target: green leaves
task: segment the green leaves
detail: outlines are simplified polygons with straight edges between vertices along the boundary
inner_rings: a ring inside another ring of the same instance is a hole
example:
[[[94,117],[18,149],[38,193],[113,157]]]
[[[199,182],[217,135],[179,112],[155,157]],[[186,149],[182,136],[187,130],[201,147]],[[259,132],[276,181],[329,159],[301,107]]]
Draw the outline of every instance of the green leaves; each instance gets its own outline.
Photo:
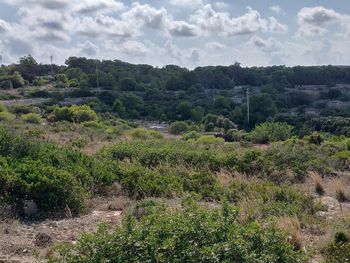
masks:
[[[94,235],[84,236],[77,245],[69,247],[64,257],[60,256],[51,260],[54,262],[165,262],[235,262],[246,263],[267,262],[271,263],[278,262],[303,262],[304,258],[301,252],[294,251],[284,235],[273,227],[262,228],[262,226],[256,223],[242,224],[238,223],[238,214],[236,208],[225,204],[221,209],[207,210],[194,204],[186,205],[180,209],[157,209],[156,203],[148,214],[142,217],[139,221],[129,216],[116,230],[114,234],[98,233]]]

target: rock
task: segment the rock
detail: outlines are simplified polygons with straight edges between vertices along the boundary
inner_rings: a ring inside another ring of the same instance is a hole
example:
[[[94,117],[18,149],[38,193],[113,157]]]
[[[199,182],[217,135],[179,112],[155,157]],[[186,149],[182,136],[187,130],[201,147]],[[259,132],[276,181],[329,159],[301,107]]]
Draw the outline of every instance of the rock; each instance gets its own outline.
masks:
[[[52,241],[52,237],[45,233],[38,233],[35,237],[35,239],[34,244],[39,247],[46,247],[51,244],[52,244],[53,240]]]
[[[26,200],[24,201],[23,210],[24,216],[29,217],[36,217],[39,211],[37,204],[32,200]]]

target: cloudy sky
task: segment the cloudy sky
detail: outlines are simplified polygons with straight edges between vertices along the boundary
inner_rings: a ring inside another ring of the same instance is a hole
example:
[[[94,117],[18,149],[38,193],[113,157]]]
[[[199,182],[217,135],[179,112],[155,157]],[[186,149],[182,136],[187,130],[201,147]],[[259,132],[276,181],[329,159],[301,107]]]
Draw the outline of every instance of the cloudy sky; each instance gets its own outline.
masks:
[[[290,65],[350,64],[350,0],[309,0],[305,1],[287,0],[223,0],[219,1],[207,0],[143,0],[137,1],[119,0],[0,0],[0,53],[5,64],[17,61],[20,56],[31,54],[40,62],[48,63],[50,55],[54,55],[54,62],[61,64],[68,56],[83,56],[102,59],[117,59],[135,63],[144,63],[160,66],[168,64],[175,64],[191,68],[204,65],[229,65],[237,61],[246,66],[255,66],[279,64]]]

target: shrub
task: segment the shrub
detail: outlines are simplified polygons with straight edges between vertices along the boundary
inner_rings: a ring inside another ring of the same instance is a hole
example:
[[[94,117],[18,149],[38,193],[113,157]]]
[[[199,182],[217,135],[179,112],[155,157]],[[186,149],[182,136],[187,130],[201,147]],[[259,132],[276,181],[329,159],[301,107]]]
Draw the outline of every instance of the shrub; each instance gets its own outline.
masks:
[[[77,106],[79,105],[72,105],[74,106],[66,107],[56,107],[53,112],[50,119],[54,121],[66,121],[79,123],[91,121],[96,121],[97,119],[97,115],[89,106],[85,105]]]
[[[349,262],[350,258],[350,245],[348,236],[345,233],[341,232],[336,232],[334,241],[329,244],[325,249],[323,249],[322,253],[325,259],[325,263],[338,263]]]
[[[3,104],[0,103],[0,112],[7,112],[7,107]]]
[[[223,138],[217,138],[213,136],[202,136],[196,140],[198,141],[196,142],[201,143],[208,144],[221,143],[225,142]]]
[[[10,107],[10,111],[15,114],[27,114],[32,112],[32,108],[31,107],[27,105],[20,104],[18,105],[12,105],[14,106]]]
[[[148,130],[144,128],[136,128],[128,132],[129,135],[135,139],[162,139],[163,137],[163,136],[160,132],[153,130]]]
[[[189,130],[189,126],[186,122],[180,121],[179,121],[171,124],[169,128],[169,133],[176,135],[179,135],[184,133],[188,131]]]
[[[318,132],[314,132],[309,136],[308,135],[307,139],[309,142],[310,143],[320,145],[324,140],[324,139]]]
[[[155,205],[147,206],[147,213],[138,220],[130,216],[111,234],[103,227],[95,234],[85,234],[76,245],[69,245],[59,248],[56,258],[51,258],[51,262],[126,262],[240,262],[244,263],[253,262],[264,262],[275,263],[279,262],[290,263],[304,262],[305,259],[301,251],[294,251],[292,245],[288,243],[286,236],[280,231],[271,226],[264,228],[257,223],[238,224],[238,214],[236,208],[226,205],[222,208],[209,211],[194,205],[186,205],[181,209],[165,209]]]
[[[26,122],[29,123],[38,124],[42,123],[42,119],[40,114],[32,113],[27,113],[29,114],[25,114],[21,116],[21,119]]]
[[[0,112],[0,121],[11,121],[15,119],[15,116],[12,114],[8,112]]]
[[[67,205],[74,213],[78,212],[82,209],[86,193],[75,177],[71,174],[69,172],[46,165],[41,162],[32,161],[28,161],[23,163],[18,164],[17,168],[13,171],[17,174],[16,179],[12,179],[12,183],[14,186],[7,191],[20,193],[17,197],[21,200],[27,199],[35,201],[44,212],[57,211],[63,208]]]
[[[189,131],[191,132],[188,132],[184,134],[183,133],[182,139],[183,137],[183,140],[187,141],[192,140],[196,140],[201,136],[198,132],[194,131]]]
[[[249,134],[249,138],[255,143],[266,143],[278,141],[284,141],[290,138],[292,135],[293,126],[286,124],[288,123],[272,122],[266,122],[255,127],[255,129]]]

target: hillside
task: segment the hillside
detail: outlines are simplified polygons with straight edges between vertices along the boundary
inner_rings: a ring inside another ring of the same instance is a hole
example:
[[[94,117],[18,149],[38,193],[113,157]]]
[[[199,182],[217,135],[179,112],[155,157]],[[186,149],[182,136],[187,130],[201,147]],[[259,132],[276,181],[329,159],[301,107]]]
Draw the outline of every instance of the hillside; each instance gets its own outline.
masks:
[[[39,64],[30,56],[26,56],[17,64],[1,67],[0,144],[0,262],[250,262],[288,263],[301,262],[345,262],[350,259],[350,191],[350,67],[323,66],[317,67],[293,67],[244,68],[237,64],[227,67],[208,67],[189,70],[175,66],[156,68],[146,65],[134,65],[118,61],[100,61],[81,58],[69,58],[65,66]]]

